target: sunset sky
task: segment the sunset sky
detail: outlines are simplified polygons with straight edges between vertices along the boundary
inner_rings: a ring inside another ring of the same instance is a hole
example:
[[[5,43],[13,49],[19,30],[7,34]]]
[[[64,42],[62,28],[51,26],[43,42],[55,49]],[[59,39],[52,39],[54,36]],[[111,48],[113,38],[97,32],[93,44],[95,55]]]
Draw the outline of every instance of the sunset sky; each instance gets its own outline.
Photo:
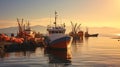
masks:
[[[58,18],[59,23],[64,23],[68,26],[71,26],[70,21],[73,21],[75,23],[81,24],[80,23],[84,26],[95,27],[109,27],[120,28],[120,0],[0,0],[0,28],[4,28],[13,26],[17,26],[17,23],[16,18],[22,18],[30,21],[31,25],[41,25],[46,26],[51,23],[50,22],[50,21],[53,22],[54,14],[55,9],[58,13]],[[50,19],[51,17],[51,21]]]

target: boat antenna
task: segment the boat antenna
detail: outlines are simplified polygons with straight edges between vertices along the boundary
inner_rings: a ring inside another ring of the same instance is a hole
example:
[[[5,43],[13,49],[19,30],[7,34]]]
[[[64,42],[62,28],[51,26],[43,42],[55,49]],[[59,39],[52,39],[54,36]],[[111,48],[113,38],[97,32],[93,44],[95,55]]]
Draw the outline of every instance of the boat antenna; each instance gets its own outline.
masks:
[[[54,23],[56,28],[57,22],[56,24],[57,19],[57,15],[58,17],[56,10],[55,13],[55,22]]]
[[[88,27],[86,27],[86,31],[88,34]]]

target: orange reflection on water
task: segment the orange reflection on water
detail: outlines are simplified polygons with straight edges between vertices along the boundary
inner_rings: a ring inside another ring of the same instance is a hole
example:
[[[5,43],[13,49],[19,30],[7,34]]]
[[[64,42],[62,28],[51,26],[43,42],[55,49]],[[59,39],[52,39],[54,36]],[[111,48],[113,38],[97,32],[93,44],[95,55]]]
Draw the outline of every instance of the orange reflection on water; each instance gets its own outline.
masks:
[[[72,58],[71,49],[70,48],[66,50],[60,50],[48,49],[45,50],[47,54],[50,54],[62,59],[71,59]]]
[[[59,50],[47,49],[46,48],[45,53],[48,54],[49,62],[49,66],[52,67],[57,67],[55,66],[59,67],[63,67],[66,66],[71,65],[71,61],[72,55],[70,47],[69,49],[65,50],[61,50],[63,49]]]

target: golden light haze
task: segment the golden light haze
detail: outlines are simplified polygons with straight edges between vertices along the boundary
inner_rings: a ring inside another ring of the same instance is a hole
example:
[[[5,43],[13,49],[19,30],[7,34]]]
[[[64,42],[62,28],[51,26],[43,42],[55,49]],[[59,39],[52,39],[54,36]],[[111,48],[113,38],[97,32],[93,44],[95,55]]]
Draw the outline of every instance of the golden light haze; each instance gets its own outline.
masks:
[[[68,26],[71,26],[70,22],[72,21],[74,23],[82,24],[82,26],[95,27],[107,27],[120,28],[120,0],[76,0],[72,1],[74,0],[71,0],[67,1],[61,1],[60,3],[56,1],[56,4],[51,5],[46,7],[45,5],[38,9],[42,11],[43,12],[37,12],[39,13],[35,12],[38,11],[34,9],[35,8],[37,7],[33,7],[33,9],[34,10],[30,11],[31,12],[33,13],[31,15],[29,14],[30,16],[26,18],[27,15],[23,13],[21,13],[20,17],[18,14],[12,15],[8,18],[0,19],[0,28],[10,27],[13,26],[17,26],[17,23],[16,18],[20,18],[18,17],[25,19],[25,20],[29,20],[32,26],[36,25],[40,25],[47,26],[49,24],[54,22],[54,11],[56,10],[58,13],[58,23],[65,23],[67,27]],[[51,17],[50,19],[50,15],[52,15]],[[41,5],[38,6],[41,7]],[[26,9],[27,9],[29,8],[24,8]],[[28,13],[29,13],[29,11],[28,9]],[[21,11],[23,12],[22,9]],[[23,8],[25,7],[21,7]],[[34,1],[33,2],[34,4]],[[48,3],[49,5],[49,2]],[[45,9],[46,8],[48,9]],[[9,19],[10,18],[12,19]]]

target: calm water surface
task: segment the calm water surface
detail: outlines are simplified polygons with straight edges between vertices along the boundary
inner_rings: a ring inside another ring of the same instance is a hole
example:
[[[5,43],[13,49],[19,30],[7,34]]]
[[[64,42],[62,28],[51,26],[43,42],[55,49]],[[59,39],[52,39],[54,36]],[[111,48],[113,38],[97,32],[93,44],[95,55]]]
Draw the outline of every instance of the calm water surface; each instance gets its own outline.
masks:
[[[74,41],[70,50],[69,48],[68,51],[51,50],[47,50],[43,48],[36,48],[35,51],[31,51],[17,52],[5,53],[4,56],[1,56],[0,61],[0,67],[120,67],[120,41],[116,40],[118,39],[113,39],[106,37],[97,37],[93,38],[95,37],[91,38],[85,38],[82,40]],[[69,59],[66,59],[67,58]]]

